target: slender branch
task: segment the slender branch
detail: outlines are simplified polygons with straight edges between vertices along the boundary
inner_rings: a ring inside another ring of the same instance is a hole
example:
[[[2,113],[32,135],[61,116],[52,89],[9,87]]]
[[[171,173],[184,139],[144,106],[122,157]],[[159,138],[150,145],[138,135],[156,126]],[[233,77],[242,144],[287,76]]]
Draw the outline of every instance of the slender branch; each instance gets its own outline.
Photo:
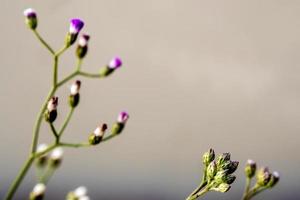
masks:
[[[201,183],[187,198],[188,199],[192,197],[192,196],[196,194],[207,185],[206,174],[206,172],[207,166],[204,166],[203,173],[203,175]]]
[[[30,156],[26,161],[23,166],[21,170],[16,178],[9,189],[5,198],[3,199],[7,200],[11,200],[16,191],[26,174],[32,164],[33,160],[34,162],[34,157]]]
[[[74,111],[74,108],[72,107],[69,112],[68,115],[65,120],[59,132],[58,131],[58,136],[61,137],[61,136],[69,123],[70,120]]]
[[[61,49],[56,52],[55,54],[58,58],[62,53],[63,55],[64,51],[68,49],[68,46],[64,45]]]
[[[101,74],[97,73],[98,74],[91,73],[80,71],[79,70],[78,75],[80,75],[85,77],[94,78],[102,78],[103,76]]]
[[[92,145],[88,143],[80,143],[76,144],[70,143],[59,143],[60,146],[67,147],[72,147],[76,148],[81,147],[88,147]]]
[[[46,98],[45,102],[44,102],[42,107],[38,115],[35,126],[34,125],[33,138],[31,150],[31,153],[34,153],[36,150],[38,140],[39,132],[41,124],[43,117],[43,115],[46,109],[47,105],[47,104],[50,99],[54,94],[57,88],[53,87],[48,94],[48,96]]]
[[[51,128],[52,132],[56,139],[56,143],[59,143],[59,135],[56,130],[53,124],[54,123],[49,123],[49,124]]]
[[[53,87],[56,87],[57,83],[57,75],[58,71],[57,73],[58,69],[58,59],[59,57],[55,55],[54,58],[53,74]]]
[[[247,177],[246,180],[245,190],[243,196],[243,200],[247,200],[247,198],[250,188],[251,182],[251,178]]]
[[[186,200],[194,200],[198,198],[208,192],[210,188],[208,184],[207,186],[203,188],[204,189],[200,191],[194,195],[188,197]]]
[[[267,189],[269,187],[261,187],[257,185],[255,185],[249,192],[246,197],[245,200],[249,200],[256,195],[263,191]]]
[[[49,51],[52,55],[55,55],[55,52],[50,46],[40,35],[36,29],[32,31],[34,32],[34,33],[38,39]]]
[[[109,140],[113,138],[119,134],[112,134],[108,136],[104,138],[103,138],[101,142],[104,142]]]

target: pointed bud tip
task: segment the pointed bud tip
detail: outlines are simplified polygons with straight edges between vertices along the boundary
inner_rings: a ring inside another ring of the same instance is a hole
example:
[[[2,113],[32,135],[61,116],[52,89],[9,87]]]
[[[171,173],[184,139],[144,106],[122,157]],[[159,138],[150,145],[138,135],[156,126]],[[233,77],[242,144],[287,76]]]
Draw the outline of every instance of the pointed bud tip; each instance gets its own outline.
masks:
[[[117,121],[120,123],[124,123],[122,124],[127,123],[125,122],[129,119],[129,115],[128,112],[124,111],[123,111],[119,113]]]
[[[70,20],[70,25],[69,32],[72,34],[78,34],[83,27],[84,27],[84,23],[81,19],[77,18],[74,18]]]
[[[120,57],[117,56],[115,57],[109,62],[108,67],[112,69],[116,69],[122,66],[122,61]]]

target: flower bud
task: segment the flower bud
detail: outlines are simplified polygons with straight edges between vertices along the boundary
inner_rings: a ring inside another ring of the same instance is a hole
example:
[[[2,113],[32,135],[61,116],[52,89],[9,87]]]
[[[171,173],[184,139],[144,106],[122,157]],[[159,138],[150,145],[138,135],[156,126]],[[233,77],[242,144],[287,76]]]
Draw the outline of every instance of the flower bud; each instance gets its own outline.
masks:
[[[43,183],[39,183],[35,185],[31,193],[30,192],[30,196],[29,199],[32,200],[42,200],[44,196],[46,188],[46,187]]]
[[[69,105],[73,108],[75,108],[78,104],[80,100],[80,96],[79,92],[81,84],[80,80],[76,80],[71,86],[70,91],[71,95],[69,97]]]
[[[211,163],[214,159],[215,157],[215,153],[213,149],[209,149],[209,151],[204,153],[203,156],[203,162],[205,166],[208,166],[210,162]]]
[[[112,129],[112,134],[120,134],[124,128],[127,121],[129,117],[128,113],[125,111],[121,111],[123,112],[120,112],[116,123],[113,124]]]
[[[228,174],[228,171],[226,170],[220,170],[222,171],[218,171],[215,176],[214,179],[216,183],[221,183],[225,182],[226,178]]]
[[[121,58],[120,58],[116,56],[117,57],[115,57],[110,61],[108,65],[100,70],[100,75],[105,77],[109,75],[115,70],[121,67],[122,66],[122,62]]]
[[[78,45],[76,50],[76,54],[79,59],[83,59],[87,53],[88,49],[88,42],[90,38],[91,37],[87,34],[84,34],[79,37]]]
[[[37,14],[36,13],[32,8],[27,8],[29,9],[24,10],[24,15],[26,18],[25,22],[30,29],[35,30],[37,27],[38,22],[37,18]]]
[[[54,122],[57,116],[57,109],[58,101],[58,97],[52,97],[49,101],[47,105],[47,109],[45,113],[45,119],[46,121],[51,123]]]
[[[67,200],[87,200],[91,199],[87,196],[87,191],[86,187],[82,186],[79,187],[73,191],[70,192],[67,196]]]
[[[266,167],[262,167],[264,168],[259,169],[256,176],[257,182],[258,185],[261,186],[266,186],[269,182],[271,178],[271,175],[268,168]]]
[[[48,156],[47,155],[43,155],[39,157],[36,161],[36,165],[39,167],[44,167],[47,162],[48,158]],[[45,151],[48,147],[48,145],[46,144],[41,144],[39,145],[38,145],[37,149],[37,153],[39,153]]]
[[[56,148],[51,152],[49,160],[50,162],[50,166],[54,168],[58,168],[60,165],[62,161],[63,155],[63,149],[59,147],[57,148]]]
[[[71,46],[75,42],[80,31],[83,27],[84,26],[84,22],[80,19],[71,19],[70,21],[70,25],[69,32],[67,34],[65,42],[67,47]]]
[[[89,138],[89,142],[91,145],[95,145],[99,144],[102,140],[106,130],[107,130],[107,126],[104,122],[104,124],[101,125],[103,126],[98,126],[95,130],[90,136]]]
[[[225,183],[222,183],[220,184],[216,187],[211,188],[211,190],[224,193],[228,191],[231,187],[230,185]]]
[[[252,178],[255,174],[256,170],[256,165],[255,161],[251,160],[248,160],[246,165],[245,168],[245,173],[248,178]]]
[[[217,160],[216,165],[217,163],[218,168],[220,168],[226,161],[230,161],[230,153],[224,153],[218,157]]]
[[[217,166],[215,161],[213,161],[207,166],[207,170],[206,171],[208,179],[211,180],[213,179],[217,172]]]
[[[230,161],[230,163],[228,167],[227,166],[228,174],[231,174],[235,172],[238,167],[239,163],[238,161]]]
[[[280,178],[280,176],[278,172],[276,171],[272,173],[271,176],[270,181],[268,183],[268,187],[270,187],[270,188],[275,186],[278,182]]]

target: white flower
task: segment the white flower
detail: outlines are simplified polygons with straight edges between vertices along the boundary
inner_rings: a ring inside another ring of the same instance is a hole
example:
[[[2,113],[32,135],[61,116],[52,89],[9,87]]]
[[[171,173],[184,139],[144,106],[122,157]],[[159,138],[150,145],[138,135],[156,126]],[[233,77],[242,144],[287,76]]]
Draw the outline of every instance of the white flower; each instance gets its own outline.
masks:
[[[35,185],[32,192],[33,192],[33,194],[37,196],[40,195],[44,194],[46,189],[46,187],[43,183],[39,183]]]
[[[78,94],[80,89],[81,83],[79,80],[77,80],[71,85],[70,89],[71,95],[75,95]]]
[[[51,156],[50,154],[51,159],[55,160],[59,160],[62,159],[63,153],[63,149],[59,147],[57,148],[56,148],[52,151]]]
[[[83,186],[81,186],[77,188],[74,190],[74,195],[78,198],[80,198],[86,196],[87,192],[87,188]]]
[[[37,148],[37,152],[39,153],[45,151],[48,147],[48,145],[44,143],[40,144],[39,144]]]

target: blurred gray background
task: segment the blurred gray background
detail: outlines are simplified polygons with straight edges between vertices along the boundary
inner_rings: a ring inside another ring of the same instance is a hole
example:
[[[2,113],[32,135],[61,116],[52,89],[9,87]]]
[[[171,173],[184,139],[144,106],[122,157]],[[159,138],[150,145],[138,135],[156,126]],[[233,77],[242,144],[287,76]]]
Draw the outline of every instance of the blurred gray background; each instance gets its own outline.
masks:
[[[267,166],[280,172],[282,179],[275,189],[259,195],[256,199],[300,199],[300,159],[299,155],[300,109],[300,55],[300,0],[219,0],[105,0],[84,1],[76,0],[21,0],[1,0],[0,75],[1,134],[0,143],[0,199],[4,196],[6,190],[27,156],[30,147],[32,130],[36,115],[51,84],[52,61],[50,56],[24,24],[23,9],[33,7],[38,13],[40,34],[56,49],[61,48],[71,17],[80,17],[86,22],[85,31],[91,34],[90,51],[82,66],[86,71],[97,72],[113,55],[121,55],[125,66],[106,80],[82,79],[81,102],[63,138],[74,142],[84,141],[100,122],[114,123],[119,110],[127,109],[131,117],[123,134],[115,139],[94,148],[82,149],[66,149],[63,165],[50,181],[47,195],[48,199],[62,199],[67,192],[81,185],[87,185],[91,199],[105,199],[182,200],[197,186],[202,175],[201,156],[210,146],[218,152],[232,152],[232,159],[242,162],[238,171],[238,178],[230,192],[225,194],[211,193],[202,199],[240,199],[244,186],[243,166],[248,158],[256,160],[259,166]],[[74,70],[74,47],[62,56],[59,68],[61,78]],[[67,85],[58,92],[60,98],[59,115],[56,125],[60,125],[69,109],[66,103],[69,90]],[[35,183],[34,171],[30,172],[21,186],[16,199],[25,199]],[[53,139],[48,127],[44,123],[41,134],[40,142],[49,142]]]

